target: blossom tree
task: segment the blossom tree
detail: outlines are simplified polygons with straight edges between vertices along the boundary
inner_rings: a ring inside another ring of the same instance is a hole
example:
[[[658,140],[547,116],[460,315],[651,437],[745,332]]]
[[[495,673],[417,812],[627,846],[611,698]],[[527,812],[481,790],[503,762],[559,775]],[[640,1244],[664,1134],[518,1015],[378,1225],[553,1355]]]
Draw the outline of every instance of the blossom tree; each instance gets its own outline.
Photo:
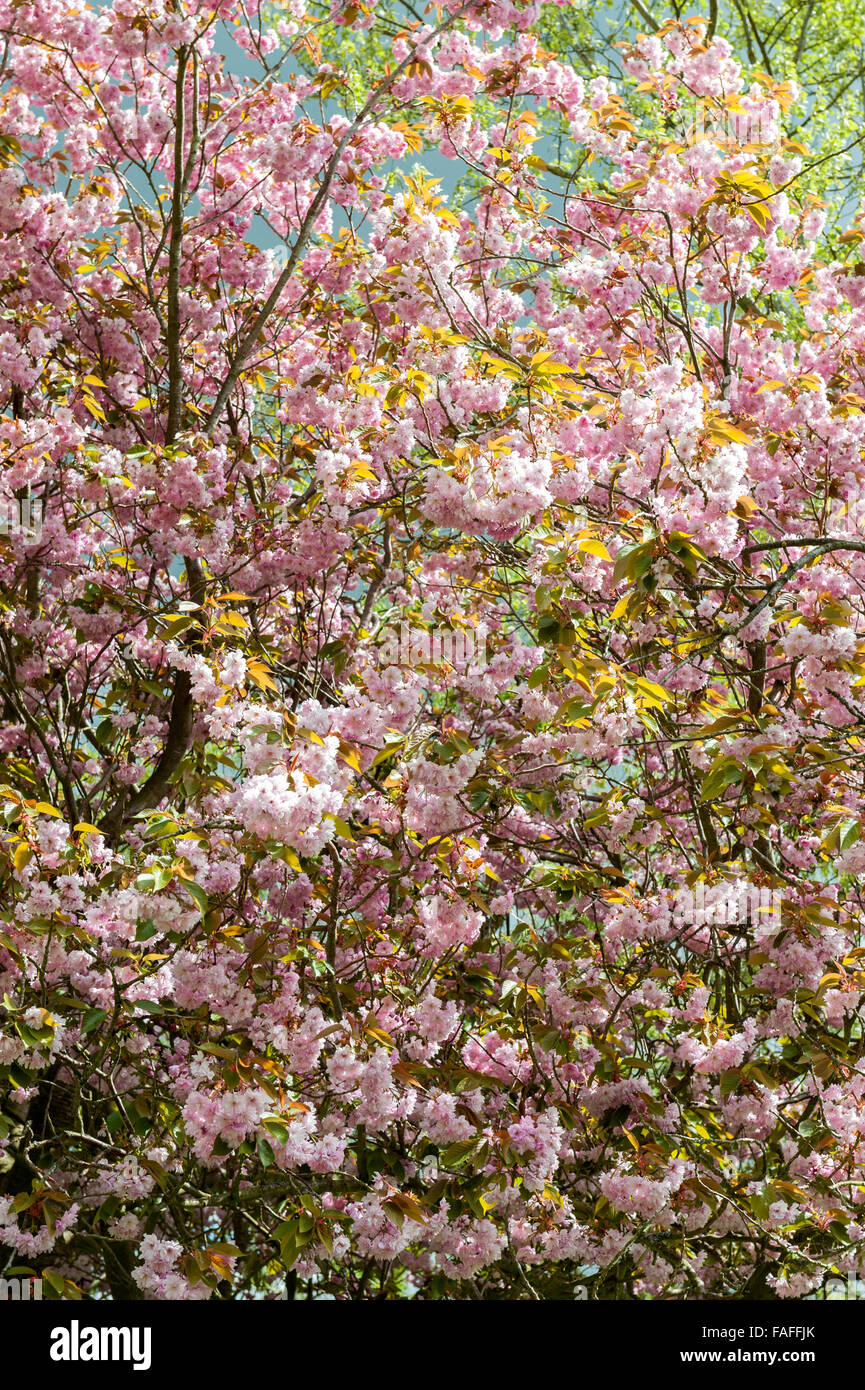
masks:
[[[0,93],[2,333],[0,656],[3,766],[0,1252],[5,1272],[38,1271],[54,1294],[177,1299],[273,1294],[438,1298],[687,1297],[796,1297],[861,1261],[865,1076],[860,1023],[865,535],[860,529],[865,435],[865,274],[856,222],[829,263],[816,258],[824,210],[796,190],[807,152],[779,129],[794,89],[746,74],[701,23],[668,24],[624,53],[627,82],[584,81],[537,41],[538,5],[485,0],[407,15],[386,70],[364,96],[327,56],[304,0],[261,13],[254,4],[117,0],[106,6],[0,2],[4,43]],[[457,200],[422,165],[432,152],[462,177]],[[372,6],[330,15],[340,24],[379,24]]]

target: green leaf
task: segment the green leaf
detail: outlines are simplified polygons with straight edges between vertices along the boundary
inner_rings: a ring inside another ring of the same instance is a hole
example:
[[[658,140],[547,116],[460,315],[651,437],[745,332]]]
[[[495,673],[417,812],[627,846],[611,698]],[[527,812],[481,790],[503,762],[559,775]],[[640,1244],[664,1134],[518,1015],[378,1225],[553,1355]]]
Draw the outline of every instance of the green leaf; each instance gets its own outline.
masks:
[[[278,1117],[265,1117],[261,1122],[266,1130],[281,1142],[286,1143],[289,1137],[289,1132],[287,1124],[283,1120]]]
[[[202,888],[197,884],[185,879],[180,879],[183,885],[198,907],[202,915],[206,914],[210,906],[208,896]]]
[[[751,1194],[749,1199],[752,1212],[757,1219],[761,1221],[768,1220],[770,1204],[770,1196],[764,1188],[758,1192]]]
[[[464,1163],[476,1149],[477,1143],[476,1139],[469,1139],[451,1144],[440,1153],[440,1164],[445,1167],[457,1167]]]
[[[82,1023],[81,1030],[82,1034],[87,1034],[99,1027],[108,1016],[107,1010],[100,1008],[91,1008],[85,1014]]]
[[[736,759],[727,756],[716,762],[709,771],[703,781],[701,788],[700,801],[704,802],[716,798],[732,784],[742,779],[744,769]]]

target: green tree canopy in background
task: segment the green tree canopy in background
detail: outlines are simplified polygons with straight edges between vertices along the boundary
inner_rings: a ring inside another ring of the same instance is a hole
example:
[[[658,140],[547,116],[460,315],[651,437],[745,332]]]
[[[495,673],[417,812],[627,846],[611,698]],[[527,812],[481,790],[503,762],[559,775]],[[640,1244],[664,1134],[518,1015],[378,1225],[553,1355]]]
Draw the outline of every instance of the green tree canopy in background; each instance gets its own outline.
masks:
[[[543,6],[537,29],[549,51],[590,78],[603,74],[615,80],[622,75],[622,48],[641,34],[657,32],[667,22],[704,14],[708,34],[726,38],[737,57],[755,76],[796,83],[800,95],[786,115],[785,134],[808,145],[809,163],[801,178],[803,190],[825,198],[830,208],[825,234],[830,244],[848,226],[865,190],[865,174],[861,150],[865,120],[865,11],[853,0],[714,0],[707,5],[669,2],[644,4],[641,0],[571,0],[559,6]],[[299,61],[315,69],[320,55],[333,62],[341,93],[362,99],[373,73],[384,73],[391,54],[390,43],[413,23],[427,20],[423,5],[400,0],[384,0],[377,7],[351,3],[338,13],[333,5],[321,5],[321,28],[308,36],[309,48]],[[651,98],[643,115],[651,116]]]

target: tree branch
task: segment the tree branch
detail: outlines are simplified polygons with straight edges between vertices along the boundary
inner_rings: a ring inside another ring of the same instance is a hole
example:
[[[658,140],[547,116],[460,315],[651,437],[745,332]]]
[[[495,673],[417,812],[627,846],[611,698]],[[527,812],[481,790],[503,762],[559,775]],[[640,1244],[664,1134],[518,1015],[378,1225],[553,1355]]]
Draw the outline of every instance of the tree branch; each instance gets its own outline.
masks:
[[[816,6],[816,0],[810,0],[803,21],[800,32],[794,57],[794,63],[797,69],[805,50],[806,38],[808,29],[813,12]]]
[[[710,0],[709,13],[709,21],[706,33],[706,43],[712,42],[716,32],[718,17],[718,7],[717,0]]]
[[[240,375],[314,231],[316,221],[327,200],[339,163],[349,142],[387,92],[417,58],[414,49],[372,93],[351,125],[347,128],[327,164],[323,180],[305,216],[286,263],[266,301],[242,339],[229,370],[203,427],[206,434],[212,433]],[[184,200],[193,163],[194,148],[184,162],[185,120],[185,76],[189,58],[189,48],[179,48],[175,90],[174,174],[168,278],[167,345],[169,361],[169,399],[165,441],[172,444],[181,426],[183,389],[179,301],[179,285],[182,250]],[[176,676],[166,742],[151,775],[129,799],[120,798],[99,823],[109,839],[116,837],[125,821],[137,813],[156,805],[162,799],[189,746],[193,724],[193,704],[189,674],[181,670]],[[185,557],[191,600],[202,605],[207,592],[201,563],[195,557]],[[473,1],[469,0],[426,38],[426,44],[452,26]],[[200,139],[196,115],[192,144]],[[335,1008],[340,1009],[338,994],[335,995]]]
[[[651,28],[654,33],[660,28],[659,22],[655,20],[650,12],[641,2],[641,0],[630,0],[631,3],[641,17]]]
[[[173,443],[180,428],[182,403],[182,366],[179,297],[180,266],[182,250],[184,199],[185,77],[188,60],[188,49],[184,46],[179,49],[175,87],[175,125],[173,189],[168,269],[167,342],[169,378],[168,411],[164,441],[168,444]]]
[[[347,128],[328,162],[319,188],[303,219],[285,265],[267,299],[241,341],[228,372],[204,425],[204,432],[210,435],[218,422],[226,402],[257,343],[261,332],[274,310],[314,231],[316,221],[326,202],[340,162],[348,144],[383,97],[416,60],[416,48],[412,50],[372,93],[351,125]],[[424,40],[426,46],[453,25],[473,1],[468,0]]]

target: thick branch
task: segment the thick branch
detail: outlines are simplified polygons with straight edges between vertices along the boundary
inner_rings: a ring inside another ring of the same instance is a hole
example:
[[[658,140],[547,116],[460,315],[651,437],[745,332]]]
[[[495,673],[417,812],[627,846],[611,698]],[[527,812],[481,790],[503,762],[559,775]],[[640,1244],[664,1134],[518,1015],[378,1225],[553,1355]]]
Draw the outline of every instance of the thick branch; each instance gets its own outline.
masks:
[[[717,0],[710,0],[710,5],[709,22],[706,34],[706,41],[711,42],[715,35],[718,18],[718,9]]]
[[[187,671],[178,671],[175,680],[168,731],[161,755],[150,776],[128,800],[121,798],[100,822],[100,827],[109,839],[116,837],[125,821],[137,813],[154,807],[166,795],[172,777],[179,766],[188,748],[191,737],[194,711],[190,677]],[[190,594],[194,602],[202,605],[205,595],[205,582],[202,568],[198,559],[190,558],[186,561]]]
[[[186,753],[191,735],[193,718],[193,704],[191,694],[189,673],[180,670],[176,676],[167,737],[160,757],[151,775],[127,802],[118,801],[100,822],[100,828],[109,840],[115,838],[123,823],[137,813],[155,806],[167,792],[170,780]]]
[[[794,63],[798,68],[805,50],[807,33],[812,15],[816,6],[816,0],[811,0],[804,16],[794,57]]]
[[[341,867],[338,855],[332,844],[328,848],[333,867],[329,908],[330,914],[328,926],[326,950],[326,960],[330,970],[329,993],[337,1020],[342,1020],[343,1013],[335,971],[338,915],[339,911],[339,891],[341,872]]]
[[[631,0],[631,3],[641,17],[651,28],[653,32],[657,31],[660,26],[646,7],[641,2],[641,0]]]

